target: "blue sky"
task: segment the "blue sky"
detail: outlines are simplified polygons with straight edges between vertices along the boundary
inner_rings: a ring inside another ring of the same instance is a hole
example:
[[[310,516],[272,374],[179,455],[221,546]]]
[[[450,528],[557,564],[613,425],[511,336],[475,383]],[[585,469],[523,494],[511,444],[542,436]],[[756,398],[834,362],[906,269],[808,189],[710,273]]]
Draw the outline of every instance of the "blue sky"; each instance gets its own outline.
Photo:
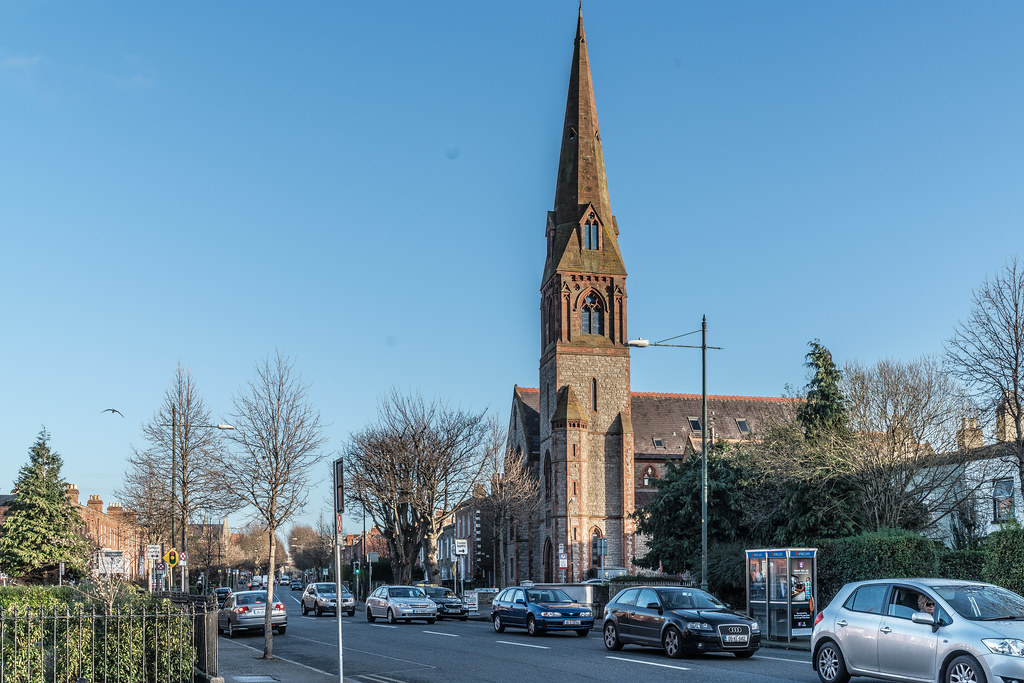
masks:
[[[508,419],[512,385],[538,386],[539,302],[546,211],[551,208],[577,7],[573,0],[516,2],[99,3],[0,0],[0,409],[0,493],[8,491],[42,424],[82,493],[112,501],[131,445],[142,446],[140,424],[152,416],[179,360],[190,368],[216,420],[228,416],[232,394],[251,377],[255,360],[279,348],[294,359],[328,428],[331,452],[374,417],[377,399],[393,387]],[[584,10],[611,199],[628,272],[629,334],[657,340],[696,329],[707,314],[710,344],[709,393],[773,396],[805,383],[806,342],[819,337],[841,363],[936,354],[969,309],[972,290],[1019,251],[1024,201],[1023,3],[620,2],[590,0]],[[634,391],[700,392],[699,351],[647,349],[632,353]],[[305,519],[313,518],[329,487],[320,484]],[[99,411],[119,408],[127,419]]]

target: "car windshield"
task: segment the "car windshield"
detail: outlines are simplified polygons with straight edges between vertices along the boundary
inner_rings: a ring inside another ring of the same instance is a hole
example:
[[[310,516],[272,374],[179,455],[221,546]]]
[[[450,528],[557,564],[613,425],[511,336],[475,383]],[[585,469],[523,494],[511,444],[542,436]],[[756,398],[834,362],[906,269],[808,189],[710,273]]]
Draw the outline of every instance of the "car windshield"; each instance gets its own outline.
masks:
[[[390,597],[404,598],[421,597],[425,597],[424,593],[419,589],[414,587],[392,587],[389,592]]]
[[[451,590],[443,587],[434,587],[425,589],[428,596],[439,598],[457,598],[456,594]]]
[[[572,598],[563,591],[559,589],[544,589],[540,590],[530,590],[526,591],[527,601],[534,603],[570,603],[574,602]]]
[[[237,595],[236,604],[241,605],[264,604],[267,598],[267,594],[264,592],[257,593],[242,593]]]
[[[953,585],[951,586],[932,586],[933,590],[948,603],[957,614],[969,620],[1024,620],[1024,598],[1015,593],[1000,587],[988,585]]]
[[[318,583],[315,584],[317,592],[322,593],[335,593],[336,589],[335,584],[331,583]]]
[[[703,591],[694,589],[660,589],[658,593],[667,610],[685,609],[708,610],[715,609],[727,609],[726,605],[712,595]]]

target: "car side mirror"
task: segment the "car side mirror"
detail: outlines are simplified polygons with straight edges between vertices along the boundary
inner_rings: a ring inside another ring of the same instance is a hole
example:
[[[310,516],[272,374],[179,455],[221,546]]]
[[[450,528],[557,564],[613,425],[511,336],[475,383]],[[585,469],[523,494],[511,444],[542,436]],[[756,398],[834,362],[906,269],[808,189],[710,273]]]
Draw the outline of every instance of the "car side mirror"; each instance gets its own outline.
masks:
[[[646,609],[657,610],[661,613],[661,607],[659,603],[657,602],[651,602],[646,605]]]
[[[519,599],[515,600],[516,605],[517,604],[521,604],[525,605],[526,603],[524,599]]]
[[[939,625],[936,621],[934,615],[923,611],[912,613],[911,620],[914,623],[929,625],[933,627],[933,632],[937,629]]]

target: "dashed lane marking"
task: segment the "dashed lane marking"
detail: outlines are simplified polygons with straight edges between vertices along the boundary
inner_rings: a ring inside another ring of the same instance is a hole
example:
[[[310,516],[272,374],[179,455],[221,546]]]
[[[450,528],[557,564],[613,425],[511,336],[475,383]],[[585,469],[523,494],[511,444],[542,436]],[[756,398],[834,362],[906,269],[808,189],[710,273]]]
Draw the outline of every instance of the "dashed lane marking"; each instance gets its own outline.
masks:
[[[647,665],[684,671],[690,670],[689,668],[685,667],[676,666],[660,663],[613,656],[606,656],[606,658],[621,661]]]
[[[423,633],[438,635],[450,637],[459,637],[459,635],[455,634],[425,630],[424,629]]]
[[[494,642],[516,646],[532,648],[539,649],[550,649],[550,647],[546,646],[535,645],[523,643],[514,642],[510,641],[499,641]]]

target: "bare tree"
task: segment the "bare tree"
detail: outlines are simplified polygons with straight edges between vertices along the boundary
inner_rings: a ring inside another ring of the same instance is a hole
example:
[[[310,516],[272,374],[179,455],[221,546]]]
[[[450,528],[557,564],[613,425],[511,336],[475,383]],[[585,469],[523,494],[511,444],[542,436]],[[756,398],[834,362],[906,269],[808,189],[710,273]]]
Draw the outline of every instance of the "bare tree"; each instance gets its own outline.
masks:
[[[946,344],[946,363],[955,375],[966,384],[979,406],[989,417],[996,416],[997,439],[1009,444],[1020,482],[1024,486],[1024,387],[1024,267],[1015,256],[994,276],[987,279],[973,294],[973,307],[967,320],[958,323],[953,336]]]
[[[292,526],[289,536],[289,546],[292,551],[293,564],[302,571],[316,570],[317,578],[321,577],[320,570],[330,565],[334,543],[334,535],[333,526],[321,515],[318,520],[315,528],[307,524],[297,524]]]
[[[485,495],[476,501],[482,517],[491,527],[497,557],[496,578],[499,588],[509,584],[507,557],[510,533],[513,525],[521,522],[528,526],[531,519],[538,509],[540,504],[539,483],[531,474],[527,464],[522,456],[505,448],[505,441],[496,425],[492,425],[492,440],[487,450],[487,459],[485,465]]]
[[[926,357],[912,362],[883,360],[870,367],[850,363],[844,368],[842,386],[849,410],[850,427],[855,435],[852,445],[855,471],[861,487],[863,518],[870,529],[901,528],[927,528],[952,514],[962,499],[972,493],[962,485],[964,459],[970,456],[957,448],[957,434],[964,416],[972,414],[975,410],[961,389],[935,358]]]
[[[311,475],[325,454],[320,450],[325,442],[319,413],[308,401],[308,386],[302,382],[290,360],[279,352],[256,363],[255,376],[234,399],[233,419],[235,428],[231,438],[238,447],[218,458],[216,463],[222,474],[222,486],[252,509],[253,515],[266,529],[269,547],[268,576],[274,576],[277,557],[277,530],[305,507],[307,501]],[[270,610],[265,611],[264,659],[271,659],[273,646]],[[268,606],[273,604],[273,581],[267,581]]]
[[[136,512],[138,523],[149,541],[162,540],[176,548],[180,538],[187,538],[188,525],[200,510],[227,513],[239,507],[237,501],[225,495],[221,485],[222,473],[213,465],[225,447],[220,431],[211,428],[211,417],[190,371],[179,362],[171,385],[165,392],[163,401],[155,414],[143,427],[143,436],[148,445],[143,450],[133,449],[118,495],[126,506]],[[172,518],[177,526],[176,538],[171,538]],[[178,550],[187,551],[187,539]]]
[[[420,397],[406,397],[393,390],[379,405],[377,424],[351,436],[345,455],[352,499],[369,512],[388,543],[396,582],[408,582],[419,550],[423,551],[425,573],[433,581],[440,580],[435,548],[444,526],[450,523],[456,509],[471,498],[474,485],[479,482],[487,453],[488,429],[483,413],[470,413],[435,402],[428,404]]]

